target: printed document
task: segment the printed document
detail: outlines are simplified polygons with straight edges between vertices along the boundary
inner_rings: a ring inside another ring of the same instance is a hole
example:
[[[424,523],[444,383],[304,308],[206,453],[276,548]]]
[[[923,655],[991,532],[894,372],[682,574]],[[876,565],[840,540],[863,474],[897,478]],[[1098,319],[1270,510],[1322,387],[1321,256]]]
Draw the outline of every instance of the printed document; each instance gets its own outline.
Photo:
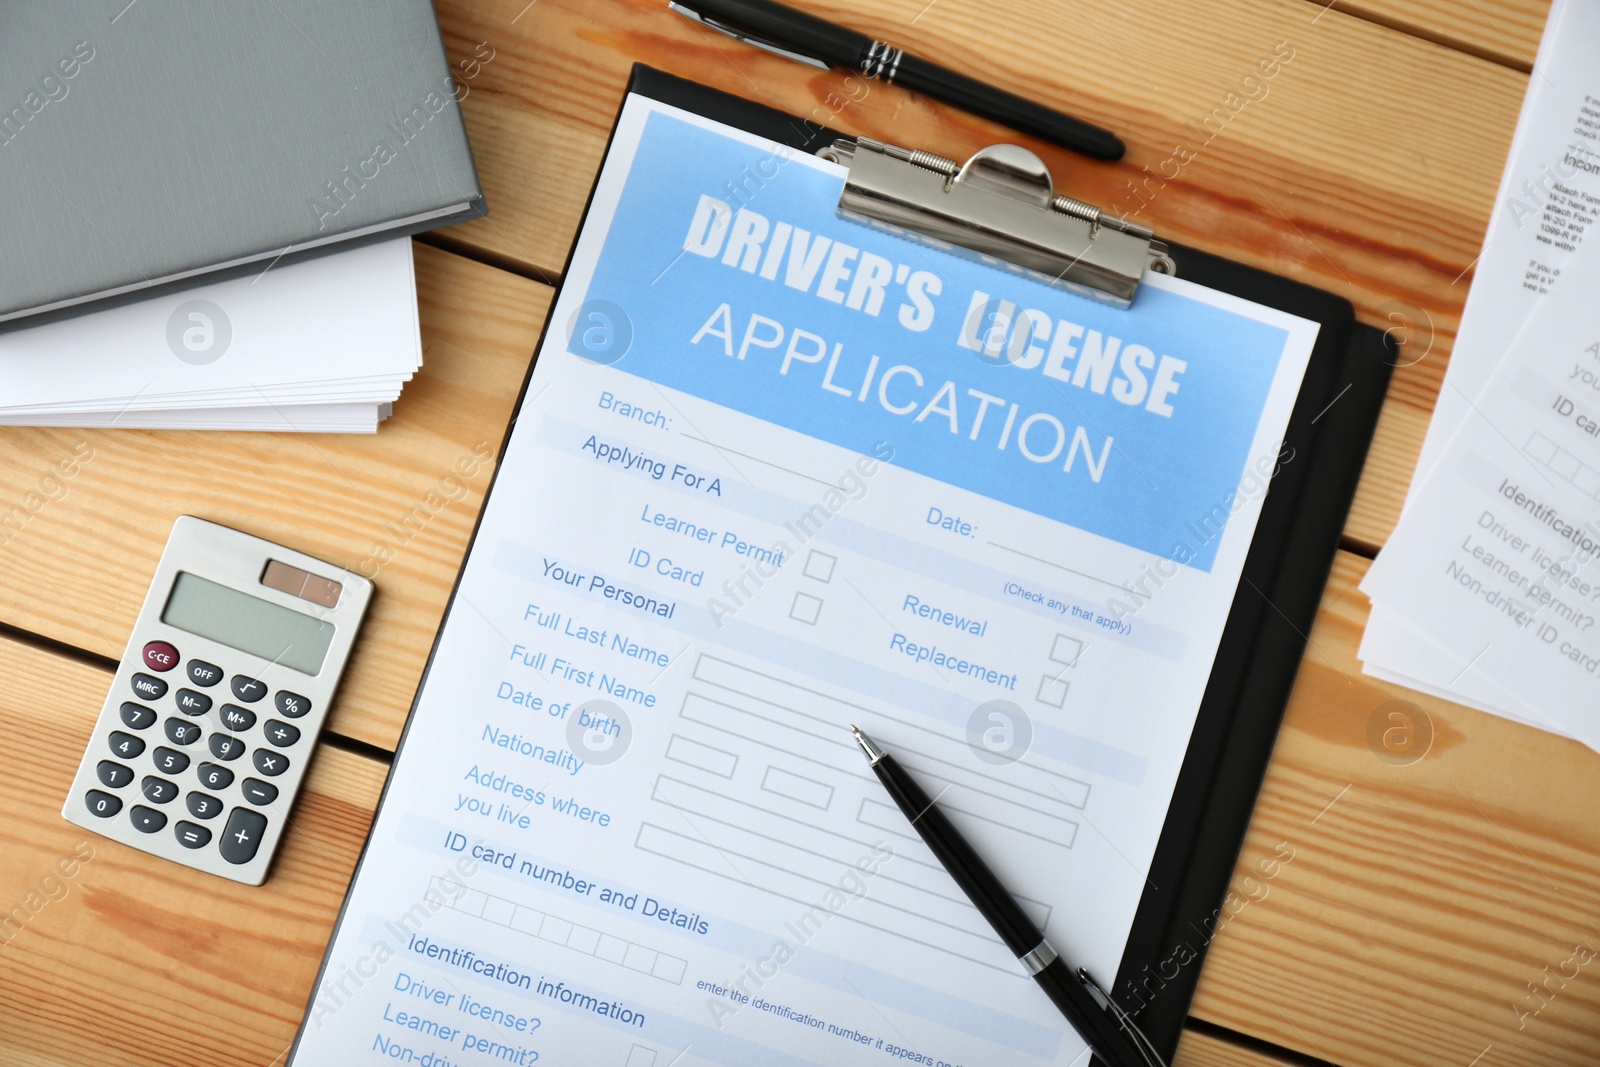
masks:
[[[692,1065],[1073,1064],[1085,1047],[926,849],[870,772],[847,727],[855,722],[900,756],[1028,909],[1062,955],[1112,986],[1231,604],[1254,529],[1274,471],[1296,459],[1281,445],[1318,325],[1182,281],[1148,274],[1128,311],[838,215],[844,168],[635,95],[626,104],[292,1062],[323,1063]],[[1164,964],[1123,988],[1128,1004],[1158,1003],[1175,971]],[[1191,967],[1209,932],[1197,930],[1166,964]]]
[[[1402,525],[1414,516],[1417,492],[1471,412],[1473,404],[1530,315],[1542,302],[1586,299],[1564,283],[1563,272],[1600,213],[1600,78],[1592,62],[1600,46],[1600,5],[1586,0],[1558,0],[1552,5],[1479,258],[1474,262],[1472,286],[1402,515]],[[1452,656],[1428,636],[1406,626],[1385,603],[1375,599],[1359,653],[1365,672],[1519,719],[1510,699],[1493,693],[1482,679],[1468,692],[1460,691]],[[1371,596],[1387,563],[1386,551],[1361,586]]]
[[[1416,497],[1411,516],[1384,547],[1385,569],[1368,583],[1400,623],[1435,640],[1438,662],[1451,671],[1453,691],[1476,696],[1511,715],[1600,747],[1600,718],[1593,713],[1600,675],[1600,474],[1600,323],[1580,301],[1546,301],[1534,314]],[[1577,292],[1594,293],[1600,285],[1600,246],[1578,255],[1563,281]]]

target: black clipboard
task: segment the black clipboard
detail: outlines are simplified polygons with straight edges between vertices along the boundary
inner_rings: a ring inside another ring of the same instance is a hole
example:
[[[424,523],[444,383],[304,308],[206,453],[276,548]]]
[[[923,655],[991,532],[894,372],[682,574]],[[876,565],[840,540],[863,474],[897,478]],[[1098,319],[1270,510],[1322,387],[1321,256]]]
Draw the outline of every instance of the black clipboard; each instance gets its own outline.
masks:
[[[1294,456],[1272,481],[1220,644],[1112,994],[1133,1017],[1164,1060],[1170,1061],[1178,1043],[1206,949],[1228,885],[1336,550],[1395,360],[1390,336],[1355,322],[1351,303],[1332,294],[1194,249],[1168,246],[1179,275],[1219,290],[1316,321],[1322,324],[1283,440]],[[757,103],[636,63],[626,91],[695,113],[799,150],[812,152],[847,134]],[[328,970],[326,950],[286,1063],[294,1062]],[[529,363],[485,498],[493,491],[535,368]],[[329,951],[341,929],[371,841],[368,835],[331,933]],[[394,755],[401,758],[422,686],[420,682]],[[443,630],[442,621],[421,678],[426,682]],[[462,566],[474,548],[484,512],[480,509]],[[1166,962],[1182,951],[1186,960],[1168,979]],[[443,615],[452,612],[462,576],[459,570]],[[392,770],[377,804],[380,811],[393,781]],[[540,349],[552,324],[548,318],[533,351]],[[568,273],[575,242],[562,271]]]
[[[1392,337],[1355,321],[1352,303],[1326,291],[1184,246],[1168,245],[1179,277],[1322,324],[1285,435],[1280,472],[1272,479],[1133,924],[1112,994],[1168,1062],[1176,1049],[1207,949],[1222,916],[1224,899],[1337,548],[1396,359]],[[850,134],[636,63],[626,89],[808,153]]]

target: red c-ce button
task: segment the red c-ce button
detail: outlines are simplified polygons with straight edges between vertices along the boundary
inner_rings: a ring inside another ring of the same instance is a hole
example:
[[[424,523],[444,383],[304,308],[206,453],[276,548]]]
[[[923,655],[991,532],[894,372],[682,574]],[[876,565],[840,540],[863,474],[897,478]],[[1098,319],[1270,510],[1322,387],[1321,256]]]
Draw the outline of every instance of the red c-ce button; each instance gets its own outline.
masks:
[[[180,656],[176,648],[167,642],[156,640],[145,644],[143,651],[143,659],[146,666],[155,671],[160,672],[169,671],[178,665]]]

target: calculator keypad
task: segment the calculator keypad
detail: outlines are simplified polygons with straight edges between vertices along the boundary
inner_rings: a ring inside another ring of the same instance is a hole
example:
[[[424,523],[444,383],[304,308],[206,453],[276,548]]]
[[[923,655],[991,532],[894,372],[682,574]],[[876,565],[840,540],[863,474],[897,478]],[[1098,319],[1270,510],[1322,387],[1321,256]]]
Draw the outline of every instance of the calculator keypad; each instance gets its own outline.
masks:
[[[211,697],[191,689],[183,688],[178,690],[175,696],[175,703],[178,709],[189,716],[200,716],[211,709],[213,702]]]
[[[221,812],[223,805],[219,799],[208,794],[197,792],[190,792],[185,799],[186,806],[191,814],[198,818],[205,819],[211,819]]]
[[[245,708],[232,704],[223,704],[219,714],[220,721],[227,729],[237,732],[245,731],[253,727],[257,720],[255,713]]]
[[[223,676],[222,670],[214,664],[201,660],[190,660],[187,665],[187,674],[192,683],[201,687],[209,687],[218,683]]]
[[[152,675],[137,672],[132,679],[132,690],[143,699],[154,701],[165,695],[168,690],[167,682]]]
[[[269,783],[253,778],[246,778],[241,783],[241,791],[249,802],[255,805],[262,806],[273,803],[278,795],[277,787]]]
[[[262,729],[269,743],[278,748],[286,748],[292,746],[299,740],[300,732],[298,728],[288,723],[277,720],[269,720]]]
[[[172,669],[177,666],[180,658],[176,648],[166,641],[155,640],[147,643],[144,647],[142,653],[143,662],[151,670],[163,673]]]
[[[205,730],[204,718],[214,707],[212,696],[184,686],[173,693],[173,706],[189,719],[168,716],[161,725],[167,740],[178,746],[191,746],[209,732],[206,747],[217,761],[237,761],[250,747],[239,735],[254,729],[259,718],[253,710],[225,702],[216,711],[221,729]],[[191,768],[191,756],[178,749],[159,744],[150,754],[155,768],[168,778],[150,774],[139,780],[136,799],[144,801],[127,808],[129,820],[141,833],[154,834],[166,828],[170,818],[154,805],[168,805],[184,790],[174,779]],[[117,760],[132,760],[144,753],[147,743],[137,735],[117,729],[108,736],[109,749],[118,759],[100,759],[95,776],[106,789],[89,789],[84,796],[91,814],[109,819],[125,809],[124,798],[107,790],[123,790],[136,780],[135,769]],[[232,864],[245,864],[255,857],[268,826],[266,816],[250,808],[235,807],[216,841],[222,857]],[[258,774],[272,778],[283,774],[291,767],[287,755],[274,750],[291,747],[301,739],[301,728],[275,717],[262,725],[263,738],[273,748],[255,748],[250,762]],[[166,673],[182,662],[178,650],[168,642],[152,641],[145,645],[141,660],[149,669]],[[203,761],[194,766],[195,779],[205,790],[222,791],[234,783],[235,772],[219,763]],[[213,820],[223,812],[226,803],[210,792],[190,790],[183,805],[194,819]],[[213,841],[213,831],[197,822],[181,819],[172,826],[177,843],[188,849],[202,849]],[[156,710],[131,699],[120,704],[119,719],[132,730],[148,730],[160,716]],[[246,802],[258,808],[275,803],[280,793],[277,785],[249,776],[239,784]],[[166,696],[170,685],[163,679],[140,671],[129,680],[133,695],[152,704]],[[313,708],[309,698],[282,689],[274,694],[273,707],[285,718],[302,718]],[[204,660],[191,660],[185,668],[189,682],[201,688],[213,687],[225,676],[222,669]],[[228,685],[235,699],[248,703],[260,701],[268,687],[257,679],[235,674]]]
[[[190,765],[190,757],[186,754],[165,746],[161,746],[152,751],[152,759],[158,769],[167,774],[179,774]]]
[[[120,709],[120,716],[124,724],[133,729],[144,730],[156,721],[157,715],[153,710],[133,702],[124,702]]]
[[[166,735],[175,745],[190,745],[199,739],[202,733],[202,728],[198,724],[186,722],[176,718],[168,718],[163,724]]]
[[[267,824],[266,818],[258,812],[244,808],[234,808],[223,830],[219,846],[224,859],[231,863],[242,864],[249,862],[255,855]]]
[[[145,776],[141,783],[141,793],[145,799],[157,804],[167,804],[176,797],[179,791],[178,786],[172,781],[155,776]]]
[[[111,760],[101,760],[97,766],[97,776],[101,783],[110,788],[122,788],[134,779],[134,771],[129,767]]]
[[[252,754],[252,762],[259,773],[272,777],[280,775],[288,769],[289,763],[287,757],[279,753],[263,749],[256,749]]]

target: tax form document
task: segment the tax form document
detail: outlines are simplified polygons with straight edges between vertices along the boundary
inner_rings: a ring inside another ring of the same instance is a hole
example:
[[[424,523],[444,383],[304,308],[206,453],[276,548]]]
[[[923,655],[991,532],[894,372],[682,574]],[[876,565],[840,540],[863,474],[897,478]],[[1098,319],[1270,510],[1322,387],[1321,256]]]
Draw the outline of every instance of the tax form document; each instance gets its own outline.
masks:
[[[1113,983],[1270,477],[1317,330],[1315,324],[1174,279],[1150,275],[1125,311],[837,215],[844,169],[636,95],[624,107],[572,261],[294,1054],[293,1063],[694,1065],[1072,1064],[1085,1047],[934,860],[873,777],[847,729],[854,722],[892,748],[1015,892],[1064,957]]]
[[[1600,406],[1600,323],[1587,305],[1576,301],[1542,303],[1514,343],[1415,498],[1413,518],[1401,526],[1384,550],[1384,568],[1369,579],[1396,619],[1415,632],[1432,634],[1455,691],[1483,699],[1514,717],[1575,738],[1600,751],[1600,718],[1593,713],[1600,686]],[[1600,249],[1592,247],[1570,261],[1563,282],[1579,293],[1593,293],[1600,284]]]

